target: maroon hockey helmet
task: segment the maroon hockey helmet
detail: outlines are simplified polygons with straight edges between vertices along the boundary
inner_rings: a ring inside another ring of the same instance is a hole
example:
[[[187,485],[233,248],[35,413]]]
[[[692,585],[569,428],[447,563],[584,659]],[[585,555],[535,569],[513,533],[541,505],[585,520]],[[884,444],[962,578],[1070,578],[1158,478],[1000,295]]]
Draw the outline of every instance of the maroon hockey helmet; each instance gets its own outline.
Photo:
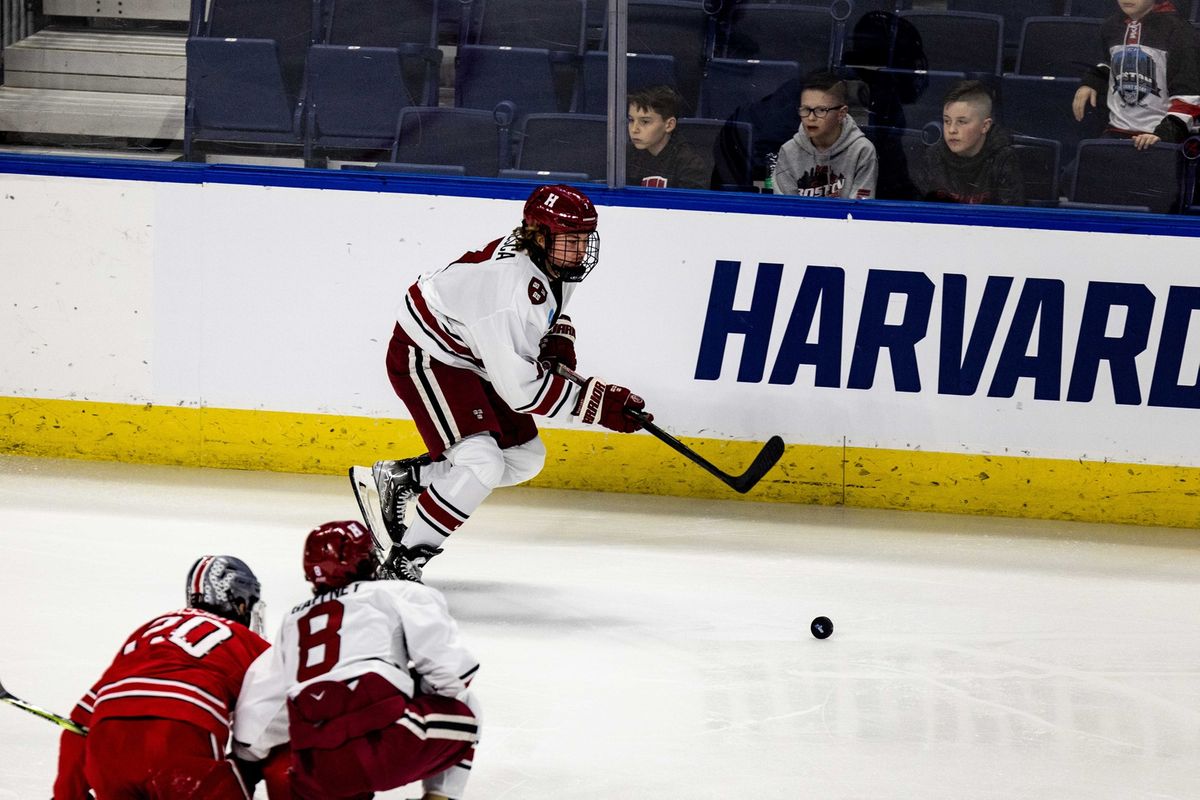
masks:
[[[596,229],[598,216],[592,201],[579,190],[564,184],[538,186],[529,196],[524,206],[523,219],[526,226],[540,231],[545,238],[544,251],[534,254],[554,271],[555,275],[565,281],[574,282],[582,281],[598,262],[599,237]]]
[[[331,521],[323,524],[312,530],[306,538],[303,558],[305,577],[318,591],[326,591],[344,586],[355,581],[375,578],[379,563],[374,537],[364,525],[356,521]]]

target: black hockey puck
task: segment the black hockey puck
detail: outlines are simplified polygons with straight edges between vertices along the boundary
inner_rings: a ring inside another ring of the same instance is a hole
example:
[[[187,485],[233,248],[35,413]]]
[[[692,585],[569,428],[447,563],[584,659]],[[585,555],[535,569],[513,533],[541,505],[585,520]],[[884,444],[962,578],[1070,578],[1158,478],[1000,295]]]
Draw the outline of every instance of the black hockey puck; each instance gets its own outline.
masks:
[[[818,616],[811,621],[810,628],[811,632],[814,637],[818,639],[824,639],[829,637],[833,631],[833,624],[829,618],[824,616]]]

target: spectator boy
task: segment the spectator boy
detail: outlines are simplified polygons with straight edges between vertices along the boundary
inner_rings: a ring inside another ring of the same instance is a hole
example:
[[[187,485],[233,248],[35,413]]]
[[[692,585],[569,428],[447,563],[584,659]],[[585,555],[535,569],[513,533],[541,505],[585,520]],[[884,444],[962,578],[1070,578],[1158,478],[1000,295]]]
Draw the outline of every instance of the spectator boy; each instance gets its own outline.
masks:
[[[836,197],[854,199],[868,199],[874,197],[878,172],[878,163],[875,148],[848,114],[846,83],[830,73],[814,73],[807,78],[798,109],[801,124],[797,133],[780,148],[773,178],[775,193],[813,197]]]
[[[927,149],[914,177],[920,199],[941,202],[979,204],[1022,205],[1024,201],[1024,187],[1017,156],[1008,133],[994,124],[992,117],[992,98],[986,86],[978,81],[964,81],[955,85],[946,95],[943,108],[943,139]]]
[[[1137,149],[1145,149],[1160,141],[1174,143],[1182,141],[1197,128],[1197,117],[1200,113],[1200,60],[1194,32],[1172,3],[1152,0],[1118,0],[1120,12],[1105,20],[1101,27],[1103,60],[1088,71],[1074,97],[1072,109],[1077,122],[1082,120],[1087,106],[1096,107],[1100,91],[1106,92],[1109,121],[1107,135],[1132,139]]]
[[[657,86],[631,93],[628,98],[628,127],[630,142],[626,159],[627,184],[663,188],[709,188],[710,174],[703,159],[686,143],[674,136],[681,105],[680,95],[670,86]]]

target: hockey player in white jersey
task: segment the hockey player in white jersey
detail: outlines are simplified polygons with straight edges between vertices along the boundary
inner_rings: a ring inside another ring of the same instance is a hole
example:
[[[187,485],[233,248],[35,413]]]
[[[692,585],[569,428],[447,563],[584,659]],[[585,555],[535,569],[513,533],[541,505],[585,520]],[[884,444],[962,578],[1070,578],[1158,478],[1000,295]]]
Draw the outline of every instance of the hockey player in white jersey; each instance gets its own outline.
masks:
[[[597,211],[587,195],[568,185],[547,185],[536,188],[525,202],[522,227],[441,269],[422,275],[406,292],[387,354],[388,375],[396,392],[408,408],[429,452],[422,456],[351,468],[351,480],[367,523],[389,551],[385,570],[398,577],[420,581],[425,562],[442,551],[442,543],[468,519],[494,488],[526,482],[541,470],[546,455],[533,418],[542,416],[600,425],[619,432],[633,432],[643,425],[626,410],[643,410],[645,402],[627,389],[592,377],[581,386],[557,373],[557,364],[575,370],[575,330],[564,310],[575,288],[598,263]],[[411,524],[405,525],[406,505],[415,496],[416,512]]]
[[[422,780],[425,800],[462,800],[478,736],[478,707],[468,687],[479,665],[459,640],[458,631],[440,592],[419,582],[376,579],[380,561],[371,533],[357,521],[327,522],[307,534],[302,562],[315,596],[291,609],[284,619],[275,644],[249,667],[237,702],[234,726],[234,754],[248,762],[265,758],[273,749],[290,740],[292,795],[300,800],[360,798]]]

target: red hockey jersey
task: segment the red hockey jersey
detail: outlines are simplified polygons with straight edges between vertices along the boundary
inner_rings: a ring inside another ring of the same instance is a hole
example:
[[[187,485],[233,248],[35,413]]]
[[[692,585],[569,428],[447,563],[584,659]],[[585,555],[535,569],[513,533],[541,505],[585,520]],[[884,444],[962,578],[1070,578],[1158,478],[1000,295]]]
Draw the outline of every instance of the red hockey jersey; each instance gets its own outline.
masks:
[[[201,610],[189,608],[158,616],[135,631],[120,649],[108,669],[72,710],[71,719],[85,727],[111,717],[153,717],[185,721],[213,733],[223,749],[227,743],[234,709],[246,669],[270,643],[241,624]]]

